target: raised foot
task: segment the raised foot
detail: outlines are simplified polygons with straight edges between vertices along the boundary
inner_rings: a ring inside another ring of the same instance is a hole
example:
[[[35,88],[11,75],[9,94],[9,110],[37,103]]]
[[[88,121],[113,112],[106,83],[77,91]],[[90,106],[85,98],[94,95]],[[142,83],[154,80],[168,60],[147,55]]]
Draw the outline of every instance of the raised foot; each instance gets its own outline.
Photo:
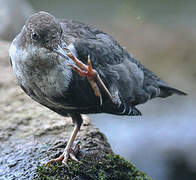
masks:
[[[62,155],[61,154],[58,158],[52,159],[48,162],[47,161],[47,165],[48,165],[54,162],[60,162],[66,165],[67,165],[69,159],[73,160],[74,161],[78,162],[78,158],[77,160],[76,156],[79,150],[79,143],[77,143],[74,149],[70,148],[71,149],[65,149]]]
[[[100,105],[102,105],[102,95],[101,95],[99,87],[95,81],[97,81],[111,100],[113,103],[113,98],[109,91],[101,79],[98,73],[95,69],[92,68],[91,59],[90,61],[90,56],[88,56],[88,64],[86,65],[83,63],[72,54],[70,53],[66,54],[74,61],[77,66],[71,65],[72,69],[78,73],[81,76],[87,77],[88,80],[96,96],[99,97],[100,101]]]

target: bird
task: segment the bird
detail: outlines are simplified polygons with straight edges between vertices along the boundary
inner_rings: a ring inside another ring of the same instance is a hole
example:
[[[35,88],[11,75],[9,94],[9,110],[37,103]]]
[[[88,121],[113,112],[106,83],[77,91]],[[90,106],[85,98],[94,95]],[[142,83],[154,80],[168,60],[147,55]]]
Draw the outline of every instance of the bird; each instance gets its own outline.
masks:
[[[48,164],[58,161],[67,164],[69,159],[77,161],[76,155],[72,146],[83,121],[81,114],[86,114],[105,113],[122,116],[139,116],[141,113],[136,106],[154,98],[165,98],[174,94],[181,95],[186,95],[186,93],[175,88],[171,87],[143,65],[134,57],[111,36],[98,28],[81,22],[57,18],[47,12],[41,11],[30,15],[20,33],[15,37],[10,46],[9,50],[10,62],[16,79],[19,85],[26,94],[39,103],[60,115],[65,117],[70,116],[75,127],[62,155],[49,161]]]

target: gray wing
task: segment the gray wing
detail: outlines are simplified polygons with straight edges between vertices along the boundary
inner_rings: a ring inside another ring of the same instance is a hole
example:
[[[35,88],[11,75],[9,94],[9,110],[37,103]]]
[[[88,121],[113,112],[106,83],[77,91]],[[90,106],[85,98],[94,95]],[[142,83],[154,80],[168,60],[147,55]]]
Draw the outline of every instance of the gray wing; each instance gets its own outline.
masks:
[[[119,104],[118,108],[106,108],[109,113],[114,113],[126,115],[138,115],[142,114],[135,108],[135,106],[155,97],[166,97],[171,95],[174,93],[181,94],[185,94],[180,91],[170,87],[153,73],[142,65],[141,63],[134,58],[130,56],[128,52],[118,44],[119,43],[109,35],[103,32],[96,28],[81,23],[70,21],[67,26],[66,36],[72,31],[72,35],[70,35],[70,40],[74,45],[76,49],[77,53],[79,59],[86,64],[88,55],[90,55],[91,61],[94,69],[96,69],[104,82],[111,93],[117,100]],[[73,34],[75,34],[75,38],[73,38]]]

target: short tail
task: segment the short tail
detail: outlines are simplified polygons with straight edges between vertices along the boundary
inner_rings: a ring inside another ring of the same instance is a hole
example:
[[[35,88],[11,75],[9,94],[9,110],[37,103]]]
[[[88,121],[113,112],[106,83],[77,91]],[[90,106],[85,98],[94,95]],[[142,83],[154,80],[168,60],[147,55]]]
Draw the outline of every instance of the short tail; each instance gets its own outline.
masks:
[[[160,90],[160,95],[158,96],[164,98],[170,96],[174,94],[181,95],[186,95],[188,94],[177,89],[166,86],[161,86],[163,85],[159,86]]]

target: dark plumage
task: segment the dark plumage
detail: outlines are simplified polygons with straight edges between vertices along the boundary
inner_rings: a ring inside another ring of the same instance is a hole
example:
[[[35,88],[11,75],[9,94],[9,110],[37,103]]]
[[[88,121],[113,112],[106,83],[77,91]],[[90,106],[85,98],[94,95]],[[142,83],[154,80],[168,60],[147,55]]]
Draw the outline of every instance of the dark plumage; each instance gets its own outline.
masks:
[[[24,91],[36,101],[56,112],[61,115],[66,116],[70,115],[78,128],[79,129],[82,122],[80,114],[97,113],[109,113],[119,115],[142,115],[135,106],[157,97],[165,98],[173,94],[184,95],[186,93],[170,87],[153,73],[147,69],[134,58],[109,35],[103,32],[98,29],[79,22],[58,19],[51,15],[45,12],[39,12],[31,16],[27,21],[20,34],[14,40],[10,48],[10,55],[17,81]],[[96,96],[86,77],[82,77],[78,73],[74,71],[70,65],[75,66],[74,62],[66,55],[65,47],[67,49],[86,65],[87,63],[87,57],[90,55],[92,66],[98,73],[114,99],[114,103],[109,99],[104,90],[100,89],[104,104],[100,105],[99,97]],[[60,54],[65,54],[62,58]],[[71,147],[66,148],[70,149]]]

